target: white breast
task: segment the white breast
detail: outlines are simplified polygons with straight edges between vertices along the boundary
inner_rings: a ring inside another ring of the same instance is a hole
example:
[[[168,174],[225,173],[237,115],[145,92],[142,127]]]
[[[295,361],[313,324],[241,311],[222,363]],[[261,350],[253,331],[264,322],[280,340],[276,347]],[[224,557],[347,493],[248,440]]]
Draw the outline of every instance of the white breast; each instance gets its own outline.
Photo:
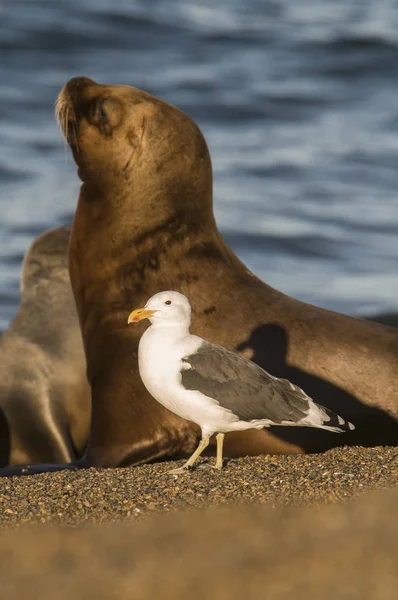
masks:
[[[237,420],[231,413],[222,408],[211,399],[196,391],[186,390],[181,383],[181,368],[186,366],[181,358],[196,351],[202,343],[202,339],[192,335],[178,336],[173,337],[172,333],[169,328],[160,328],[152,326],[146,330],[140,341],[138,354],[140,375],[147,390],[158,402],[176,414],[184,418],[195,422],[203,428],[221,430],[221,423]]]

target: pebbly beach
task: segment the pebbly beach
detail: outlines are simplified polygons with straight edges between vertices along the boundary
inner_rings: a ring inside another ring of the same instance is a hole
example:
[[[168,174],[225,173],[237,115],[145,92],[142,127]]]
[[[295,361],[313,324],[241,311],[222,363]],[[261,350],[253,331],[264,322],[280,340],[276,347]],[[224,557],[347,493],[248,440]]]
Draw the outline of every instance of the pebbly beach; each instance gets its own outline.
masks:
[[[393,547],[398,541],[398,449],[390,447],[365,448],[343,447],[317,455],[295,456],[265,456],[227,460],[222,472],[205,467],[210,459],[203,459],[198,468],[179,477],[166,474],[171,466],[178,466],[181,461],[145,465],[133,468],[72,471],[0,479],[0,577],[3,600],[13,600],[30,593],[33,598],[127,599],[205,597],[220,599],[245,597],[290,598],[309,599],[318,597],[321,589],[324,598],[394,598],[397,581],[396,559]]]

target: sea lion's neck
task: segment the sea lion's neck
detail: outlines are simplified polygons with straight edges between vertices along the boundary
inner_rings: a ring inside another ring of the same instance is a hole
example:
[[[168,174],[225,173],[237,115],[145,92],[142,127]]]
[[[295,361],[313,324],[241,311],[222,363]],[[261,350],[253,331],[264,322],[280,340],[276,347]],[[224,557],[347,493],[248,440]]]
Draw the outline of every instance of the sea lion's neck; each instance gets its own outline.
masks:
[[[112,194],[97,188],[88,182],[81,185],[78,210],[84,213],[91,222],[95,222],[97,227],[104,229],[117,228],[119,242],[124,246],[126,242],[139,244],[151,236],[167,238],[171,236],[178,238],[197,236],[212,238],[218,232],[213,213],[211,192],[205,193],[198,202],[197,197],[188,190],[184,197],[174,198],[169,194],[165,196],[158,192],[156,194],[144,191],[134,192],[130,189],[124,190],[113,190]]]
[[[73,227],[70,248],[70,273],[76,296],[77,280],[86,298],[85,306],[90,304],[89,298],[96,299],[96,305],[113,306],[113,318],[120,319],[120,325],[126,321],[126,311],[134,305],[144,302],[155,293],[167,289],[177,290],[190,297],[195,296],[197,306],[206,298],[206,289],[210,287],[216,297],[225,293],[225,289],[234,289],[242,277],[249,278],[253,286],[256,280],[225,243],[217,228],[211,206],[211,197],[202,202],[205,210],[199,210],[194,198],[172,204],[160,198],[141,198],[123,197],[115,194],[111,197],[85,198],[87,191],[83,185],[75,218],[79,227]],[[94,264],[99,266],[93,269]]]

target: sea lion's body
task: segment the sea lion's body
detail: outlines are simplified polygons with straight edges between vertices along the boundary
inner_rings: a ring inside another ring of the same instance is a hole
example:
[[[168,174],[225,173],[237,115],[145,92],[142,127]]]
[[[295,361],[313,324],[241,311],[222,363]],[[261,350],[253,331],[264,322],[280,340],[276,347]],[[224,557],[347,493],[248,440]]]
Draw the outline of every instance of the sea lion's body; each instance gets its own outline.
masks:
[[[355,432],[338,436],[325,432],[279,430],[230,434],[224,450],[230,455],[321,450],[337,444],[354,443],[365,444],[394,443],[398,438],[398,331],[325,310],[289,298],[257,279],[238,259],[223,241],[213,217],[211,164],[205,140],[195,123],[178,109],[139,90],[123,86],[98,85],[87,78],[75,78],[66,85],[57,101],[59,118],[72,149],[83,183],[72,229],[70,248],[70,275],[82,329],[93,402],[88,464],[111,466],[133,464],[192,451],[200,434],[196,426],[171,414],[148,395],[140,379],[136,357],[141,328],[128,329],[126,320],[130,310],[160,290],[175,289],[188,296],[193,308],[192,332],[229,349],[248,350],[253,359],[275,376],[286,377],[299,385],[317,402],[327,406],[356,425]]]
[[[25,256],[21,282],[21,302],[15,317],[0,340],[0,462],[1,466],[43,462],[50,463],[70,462],[83,454],[87,441],[90,419],[90,390],[86,376],[86,366],[81,334],[69,278],[67,252],[70,228],[62,227],[44,233],[35,240]]]

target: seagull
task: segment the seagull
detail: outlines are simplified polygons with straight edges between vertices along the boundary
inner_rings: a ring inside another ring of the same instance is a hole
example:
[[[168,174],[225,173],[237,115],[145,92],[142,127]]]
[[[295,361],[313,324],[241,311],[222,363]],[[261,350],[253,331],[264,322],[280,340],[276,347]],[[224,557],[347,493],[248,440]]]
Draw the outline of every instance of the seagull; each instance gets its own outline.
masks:
[[[140,376],[148,392],[164,407],[181,417],[194,422],[201,428],[202,438],[197,448],[181,468],[171,470],[171,474],[180,474],[191,468],[208,445],[211,436],[216,433],[217,451],[215,468],[221,469],[223,462],[222,452],[225,432],[260,429],[274,425],[315,427],[338,433],[355,429],[353,425],[328,409],[315,403],[302,389],[285,379],[274,377],[249,359],[190,333],[191,317],[191,306],[185,295],[175,291],[165,291],[156,294],[149,299],[144,307],[132,311],[128,318],[128,325],[149,318],[150,324],[140,339],[138,354]]]

